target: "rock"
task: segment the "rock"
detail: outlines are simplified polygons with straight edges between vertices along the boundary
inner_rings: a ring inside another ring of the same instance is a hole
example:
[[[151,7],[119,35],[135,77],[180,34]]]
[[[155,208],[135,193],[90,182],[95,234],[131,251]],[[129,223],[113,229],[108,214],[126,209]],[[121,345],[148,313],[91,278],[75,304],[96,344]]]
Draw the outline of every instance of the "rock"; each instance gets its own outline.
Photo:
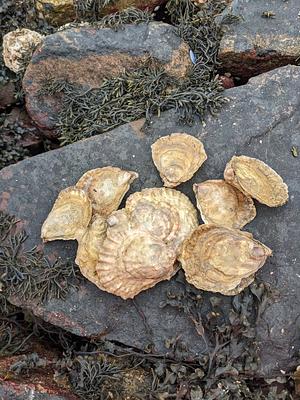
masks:
[[[72,393],[69,388],[61,387],[56,384],[53,378],[54,371],[47,364],[49,364],[57,359],[57,354],[47,351],[45,351],[36,353],[45,366],[40,365],[39,367],[29,370],[29,373],[21,374],[16,374],[10,370],[11,366],[23,361],[25,356],[15,356],[1,357],[0,364],[0,400],[7,400],[78,400],[78,397]]]
[[[55,26],[60,26],[73,21],[77,18],[82,19],[92,18],[97,19],[105,15],[123,10],[129,7],[134,7],[139,9],[152,11],[164,1],[160,0],[118,0],[114,1],[102,8],[101,2],[94,0],[86,1],[88,0],[39,0],[36,4],[37,11],[50,23]]]
[[[84,19],[93,17],[93,15],[96,15],[96,19],[103,15],[106,15],[124,10],[127,8],[132,7],[142,10],[148,10],[149,12],[156,11],[158,6],[159,6],[165,2],[162,0],[116,0],[112,2],[108,2],[108,3],[105,7],[98,9],[100,10],[95,9],[94,4],[95,0],[91,2],[91,6],[87,6],[86,0],[74,0],[75,9],[77,10],[78,17]]]
[[[29,237],[26,245],[30,248],[40,242],[40,228],[60,190],[75,183],[84,172],[95,167],[110,165],[137,171],[141,177],[132,184],[131,192],[147,187],[160,187],[162,183],[152,161],[150,145],[159,137],[174,132],[187,132],[201,139],[209,158],[190,181],[178,187],[195,203],[191,184],[209,179],[221,179],[226,164],[233,155],[243,154],[261,159],[277,171],[289,186],[290,200],[285,206],[272,209],[257,203],[257,218],[245,227],[259,240],[271,248],[274,253],[258,275],[280,291],[280,297],[272,303],[258,323],[258,339],[262,364],[260,374],[274,377],[280,370],[289,371],[296,366],[293,357],[299,346],[299,324],[300,290],[299,269],[300,249],[298,242],[300,231],[300,213],[299,158],[292,157],[291,148],[300,145],[300,108],[299,103],[300,67],[288,66],[251,79],[247,85],[233,88],[225,91],[229,101],[216,118],[208,116],[205,127],[200,122],[191,127],[177,125],[175,113],[171,111],[164,113],[154,121],[146,135],[141,132],[142,121],[137,121],[117,128],[109,132],[21,162],[3,169],[0,173],[0,207],[24,220]],[[117,297],[100,291],[89,282],[83,282],[78,291],[71,292],[65,301],[55,300],[39,305],[14,298],[9,301],[28,308],[43,319],[81,336],[94,336],[119,342],[142,350],[151,342],[156,352],[166,353],[165,340],[178,336],[188,347],[191,354],[195,355],[205,348],[203,341],[197,334],[190,319],[173,308],[159,308],[168,291],[180,291],[183,285],[175,279],[168,282],[163,282],[137,296],[135,301],[124,301]],[[76,246],[74,242],[53,242],[45,245],[44,249],[49,255],[70,256],[74,257]],[[230,297],[221,296],[225,311]],[[211,295],[207,292],[200,292],[206,300]]]
[[[233,14],[241,16],[242,20],[238,23],[232,24],[223,37],[220,46],[219,55],[224,71],[229,71],[234,76],[238,76],[245,80],[251,77],[278,67],[290,64],[295,64],[300,54],[299,27],[299,19],[298,15],[299,7],[299,0],[280,1],[276,2],[272,1],[248,0],[234,0],[231,7]]]
[[[39,13],[50,23],[57,26],[62,25],[68,22],[73,21],[76,17],[76,12],[74,6],[74,0],[39,0],[36,4],[36,8]]]
[[[36,47],[41,43],[43,36],[36,32],[23,28],[7,33],[3,38],[3,56],[4,62],[7,68],[11,69],[13,72],[18,73],[25,69]]]
[[[15,95],[15,87],[14,83],[10,81],[11,82],[5,83],[6,84],[0,86],[0,110],[5,108],[15,103],[16,102]]]
[[[88,89],[100,86],[104,78],[110,78],[121,74],[125,70],[135,69],[141,65],[149,56],[165,68],[168,73],[179,78],[184,77],[190,64],[189,49],[186,43],[176,35],[176,28],[163,23],[154,22],[149,24],[126,25],[123,30],[103,29],[84,27],[62,31],[46,37],[42,45],[35,53],[26,71],[23,82],[23,87],[25,91],[27,109],[32,119],[42,128],[50,129],[54,128],[61,102],[54,96],[39,96],[38,93],[46,78],[65,79],[72,83],[83,85]]]

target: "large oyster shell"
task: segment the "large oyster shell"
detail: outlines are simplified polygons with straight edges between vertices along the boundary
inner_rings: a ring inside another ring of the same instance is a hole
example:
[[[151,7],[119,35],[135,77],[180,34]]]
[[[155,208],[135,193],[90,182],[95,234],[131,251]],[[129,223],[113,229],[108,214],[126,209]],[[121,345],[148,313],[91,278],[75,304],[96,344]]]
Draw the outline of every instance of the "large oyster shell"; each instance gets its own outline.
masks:
[[[117,210],[124,196],[129,189],[130,185],[138,176],[137,172],[123,170],[117,167],[107,166],[108,167],[99,168],[88,171],[80,178],[76,185],[77,188],[84,190],[88,193],[88,195],[92,202],[93,211],[104,217],[110,215],[113,211]]]
[[[98,262],[96,267],[98,279],[96,283],[98,287],[113,294],[117,295],[125,299],[132,298],[142,291],[151,287],[163,280],[169,279],[176,273],[177,269],[174,265],[176,255],[173,249],[165,244],[161,239],[150,234],[149,231],[137,227],[132,225],[125,209],[114,212],[108,219],[108,223],[107,236],[99,249],[98,258]]]
[[[201,183],[192,185],[197,201],[197,206],[200,212],[203,222],[207,224],[211,223],[223,226],[239,229],[243,227],[256,217],[256,211],[254,203],[251,197],[246,195],[236,188],[232,186],[223,180],[208,180]]]
[[[199,226],[184,243],[181,262],[186,275],[187,281],[200,289],[215,292],[219,292],[226,295],[232,295],[240,292],[253,281],[255,272],[263,266],[268,256],[273,253],[270,249],[258,241],[253,239],[253,237],[250,233],[211,224],[205,224]]]
[[[126,209],[131,215],[132,220],[138,226],[142,226],[153,235],[161,239],[168,245],[172,246],[179,256],[183,242],[198,225],[197,212],[195,208],[188,198],[182,193],[174,189],[166,188],[151,188],[145,189],[140,192],[136,192],[129,196],[126,202]]]
[[[183,133],[174,133],[160,138],[151,146],[152,150],[152,155],[153,161],[160,174],[165,186],[173,188],[181,183],[189,180],[200,167],[207,158],[202,142],[193,136]]]
[[[101,215],[95,214],[92,219],[92,221],[85,233],[79,241],[77,253],[75,262],[79,267],[82,274],[84,276],[89,280],[93,282],[97,280],[96,266],[98,259],[99,248],[103,242],[106,236],[107,225],[106,221]]]
[[[90,200],[85,192],[75,187],[69,187],[60,192],[54,204],[52,209],[44,223],[41,230],[41,236],[44,242],[56,240],[72,240],[76,239],[79,240],[85,232],[88,225],[91,219],[92,213],[92,208]]]
[[[283,205],[288,201],[288,188],[279,175],[269,166],[260,160],[245,156],[234,156],[226,166],[224,173],[224,177],[226,181],[248,195],[254,198],[260,202],[270,207],[275,207]]]

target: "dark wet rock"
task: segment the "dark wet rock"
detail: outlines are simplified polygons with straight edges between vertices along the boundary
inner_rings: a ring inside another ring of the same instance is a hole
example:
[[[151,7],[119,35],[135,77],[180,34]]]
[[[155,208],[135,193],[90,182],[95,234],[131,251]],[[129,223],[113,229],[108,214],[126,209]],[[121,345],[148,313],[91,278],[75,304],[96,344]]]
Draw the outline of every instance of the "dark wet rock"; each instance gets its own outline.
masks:
[[[15,86],[13,82],[9,82],[2,85],[0,85],[0,110],[5,108],[15,103],[16,102],[15,95]]]
[[[149,56],[160,65],[164,67],[169,74],[179,78],[184,77],[191,63],[187,44],[176,35],[176,28],[163,23],[154,22],[149,24],[127,25],[121,30],[116,31],[112,29],[99,29],[88,27],[75,28],[62,31],[46,37],[41,46],[34,54],[24,76],[23,85],[25,91],[27,109],[32,119],[43,129],[53,129],[57,120],[57,114],[61,106],[61,99],[56,96],[40,96],[39,92],[46,79],[52,78],[56,80],[65,79],[69,82],[82,85],[87,89],[99,87],[104,79],[118,76],[125,70],[130,70],[139,67]]]
[[[100,10],[97,9],[98,1],[89,1],[89,3],[85,0],[39,0],[36,4],[37,10],[48,22],[56,26],[63,25],[76,19],[77,18],[87,18],[95,16],[97,17],[105,15],[122,10],[128,7],[135,7],[139,9],[152,11],[163,2],[160,0],[117,0],[112,2]]]
[[[266,263],[259,275],[263,279],[279,290],[280,294],[259,321],[258,334],[262,365],[260,372],[266,376],[289,370],[295,367],[293,356],[299,347],[299,331],[300,283],[299,270],[300,202],[299,159],[291,155],[291,147],[300,145],[300,67],[288,66],[254,78],[246,85],[226,90],[229,101],[217,118],[209,117],[205,126],[197,122],[193,127],[179,126],[176,122],[176,115],[172,111],[164,113],[151,124],[149,133],[143,134],[140,129],[143,122],[139,121],[116,128],[112,131],[30,159],[4,169],[0,172],[0,208],[5,209],[23,219],[29,236],[27,246],[38,245],[41,226],[48,214],[59,191],[68,186],[73,185],[84,172],[95,167],[110,165],[137,171],[141,177],[132,185],[132,192],[148,187],[161,186],[161,181],[152,161],[150,145],[159,137],[174,132],[188,132],[200,138],[204,143],[208,159],[191,180],[178,187],[196,204],[192,191],[192,183],[208,179],[221,178],[227,161],[235,154],[243,154],[259,158],[275,169],[289,186],[290,200],[285,206],[272,209],[257,203],[257,218],[245,227],[258,239],[274,250],[274,255]],[[113,340],[141,349],[152,343],[156,352],[166,353],[165,339],[179,337],[188,347],[191,354],[197,354],[204,349],[203,340],[197,335],[191,320],[181,313],[168,307],[161,309],[159,304],[165,300],[167,291],[180,291],[183,285],[174,279],[169,282],[163,282],[137,296],[135,300],[124,301],[117,297],[101,291],[89,282],[84,282],[77,292],[71,292],[65,301],[53,300],[39,306],[16,298],[10,300],[16,304],[31,309],[37,315],[78,335]],[[76,246],[74,242],[53,242],[45,245],[44,250],[50,255],[74,257]],[[230,299],[221,295],[225,309]],[[201,292],[206,299],[212,294]]]
[[[224,71],[229,71],[235,76],[245,79],[273,69],[282,66],[295,63],[300,54],[299,29],[299,0],[276,1],[268,0],[264,1],[258,0],[234,0],[232,3],[232,13],[241,16],[242,20],[238,23],[231,25],[221,42],[219,55],[223,66]]]
[[[17,367],[27,356],[19,356],[1,357],[0,364],[0,399],[5,400],[78,400],[78,397],[72,393],[68,388],[59,387],[55,382],[53,378],[53,370],[47,366],[29,370],[24,372],[24,374],[17,374],[12,370],[13,366]],[[39,355],[35,353],[37,357],[42,357],[45,364],[50,363],[56,356],[49,351]]]

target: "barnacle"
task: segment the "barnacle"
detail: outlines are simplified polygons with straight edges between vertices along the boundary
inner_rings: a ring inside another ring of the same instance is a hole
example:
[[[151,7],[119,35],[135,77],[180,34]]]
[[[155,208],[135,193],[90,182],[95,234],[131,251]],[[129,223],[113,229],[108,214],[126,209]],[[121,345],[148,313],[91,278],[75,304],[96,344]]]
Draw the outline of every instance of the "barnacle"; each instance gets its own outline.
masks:
[[[92,213],[92,208],[90,200],[85,192],[75,187],[69,187],[60,192],[54,204],[52,209],[44,223],[41,230],[41,236],[44,242],[56,240],[72,240],[76,239],[79,240],[85,232],[88,225],[91,219]]]
[[[226,166],[224,173],[224,177],[226,181],[240,190],[244,193],[252,197],[262,203],[270,207],[276,207],[285,204],[288,200],[288,188],[279,175],[270,167],[260,160],[245,156],[234,156]]]
[[[7,33],[3,38],[3,57],[5,65],[10,69],[16,73],[18,73],[24,70],[31,57],[34,50],[35,50],[36,46],[40,44],[43,38],[44,37],[37,32],[33,31],[23,28]]]
[[[93,211],[100,214],[101,216],[106,217],[118,208],[124,196],[129,189],[130,185],[138,176],[137,172],[127,171],[116,167],[108,166],[107,167],[99,168],[88,171],[80,178],[75,187],[86,191],[92,203]]]
[[[208,180],[201,183],[192,185],[194,190],[197,202],[197,206],[200,212],[202,220],[207,224],[211,223],[223,226],[239,229],[243,227],[256,217],[256,210],[252,198],[229,184],[223,180]]]
[[[105,238],[106,234],[107,224],[105,219],[99,215],[95,214],[92,219],[92,221],[85,233],[79,241],[77,253],[75,262],[79,267],[81,272],[85,277],[91,281],[94,281],[96,278],[96,266],[98,258],[98,253],[100,245],[102,244]]]
[[[184,133],[173,133],[173,134],[159,138],[151,147],[153,161],[158,170],[163,181],[165,187],[175,187],[181,183],[189,180],[204,162],[207,158],[202,142],[194,137]]]
[[[182,193],[174,189],[166,188],[150,188],[130,195],[126,202],[126,209],[131,215],[132,220],[138,226],[142,226],[153,235],[162,240],[168,245],[172,246],[179,256],[182,243],[198,225],[197,212],[195,208],[188,198]]]
[[[252,234],[234,229],[219,226],[211,224],[203,224],[198,227],[184,243],[183,248],[181,262],[186,275],[187,281],[200,289],[215,292],[219,292],[226,295],[232,295],[240,292],[253,281],[255,272],[263,266],[268,256],[273,253],[270,249],[258,241],[253,239]]]
[[[163,280],[170,279],[175,273],[178,270],[174,264],[176,258],[176,254],[172,248],[168,246],[159,238],[153,235],[143,228],[132,223],[125,209],[123,209],[113,213],[107,220],[108,224],[107,235],[103,243],[99,248],[98,257],[98,262],[96,267],[97,273],[97,279],[93,282],[101,289],[121,297],[124,299],[132,298],[142,291],[151,287]]]

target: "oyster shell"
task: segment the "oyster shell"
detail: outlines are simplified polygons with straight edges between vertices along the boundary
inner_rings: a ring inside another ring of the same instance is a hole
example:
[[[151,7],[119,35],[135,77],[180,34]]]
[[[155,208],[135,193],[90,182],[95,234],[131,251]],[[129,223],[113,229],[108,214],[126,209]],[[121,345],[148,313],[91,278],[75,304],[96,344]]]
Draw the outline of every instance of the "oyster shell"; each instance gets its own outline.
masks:
[[[93,282],[97,280],[96,266],[98,259],[98,254],[100,245],[102,244],[106,236],[107,224],[105,219],[99,215],[95,214],[92,219],[92,221],[85,233],[79,241],[77,253],[75,262],[79,267],[82,274],[84,276],[89,280]]]
[[[80,178],[76,185],[76,187],[87,192],[92,203],[93,211],[104,217],[106,217],[118,208],[124,196],[129,189],[130,185],[138,176],[137,172],[123,170],[116,167],[106,166],[108,167],[99,168],[88,171]]]
[[[256,211],[254,203],[251,197],[246,195],[236,188],[232,186],[223,180],[208,180],[201,183],[192,185],[197,201],[197,206],[200,212],[203,222],[207,224],[211,223],[223,226],[239,229],[243,227],[256,217]]]
[[[273,253],[270,249],[258,241],[253,239],[253,237],[250,233],[211,224],[205,224],[199,226],[184,243],[181,262],[186,275],[187,281],[200,289],[230,295],[238,293],[252,282],[254,273],[263,266],[268,256]]]
[[[288,200],[288,188],[279,175],[269,166],[260,160],[245,156],[234,156],[226,166],[224,173],[224,177],[226,181],[240,190],[244,193],[252,197],[260,202],[270,207],[276,207],[285,204]]]
[[[162,240],[168,245],[172,246],[179,256],[183,242],[198,225],[197,212],[195,208],[188,198],[182,193],[174,189],[166,188],[151,188],[145,189],[140,192],[136,192],[129,196],[126,202],[126,210],[131,216],[132,220],[137,226],[141,226],[153,235]]]
[[[76,239],[79,240],[84,234],[92,216],[92,208],[90,200],[85,192],[75,187],[69,187],[60,192],[53,206],[53,207],[44,223],[41,230],[41,236],[44,242],[56,240],[72,240]]]
[[[165,186],[173,188],[181,183],[189,180],[204,162],[207,158],[202,142],[193,136],[183,133],[174,133],[160,138],[151,146],[152,150],[152,155],[153,161],[160,174]]]
[[[98,262],[96,267],[98,279],[96,283],[99,288],[106,291],[119,296],[125,299],[132,298],[142,291],[151,287],[163,280],[169,279],[176,273],[177,269],[174,265],[176,255],[173,249],[169,247],[160,239],[152,235],[146,230],[137,227],[132,224],[125,209],[114,212],[108,219],[108,223],[107,236],[99,249],[98,258]]]

